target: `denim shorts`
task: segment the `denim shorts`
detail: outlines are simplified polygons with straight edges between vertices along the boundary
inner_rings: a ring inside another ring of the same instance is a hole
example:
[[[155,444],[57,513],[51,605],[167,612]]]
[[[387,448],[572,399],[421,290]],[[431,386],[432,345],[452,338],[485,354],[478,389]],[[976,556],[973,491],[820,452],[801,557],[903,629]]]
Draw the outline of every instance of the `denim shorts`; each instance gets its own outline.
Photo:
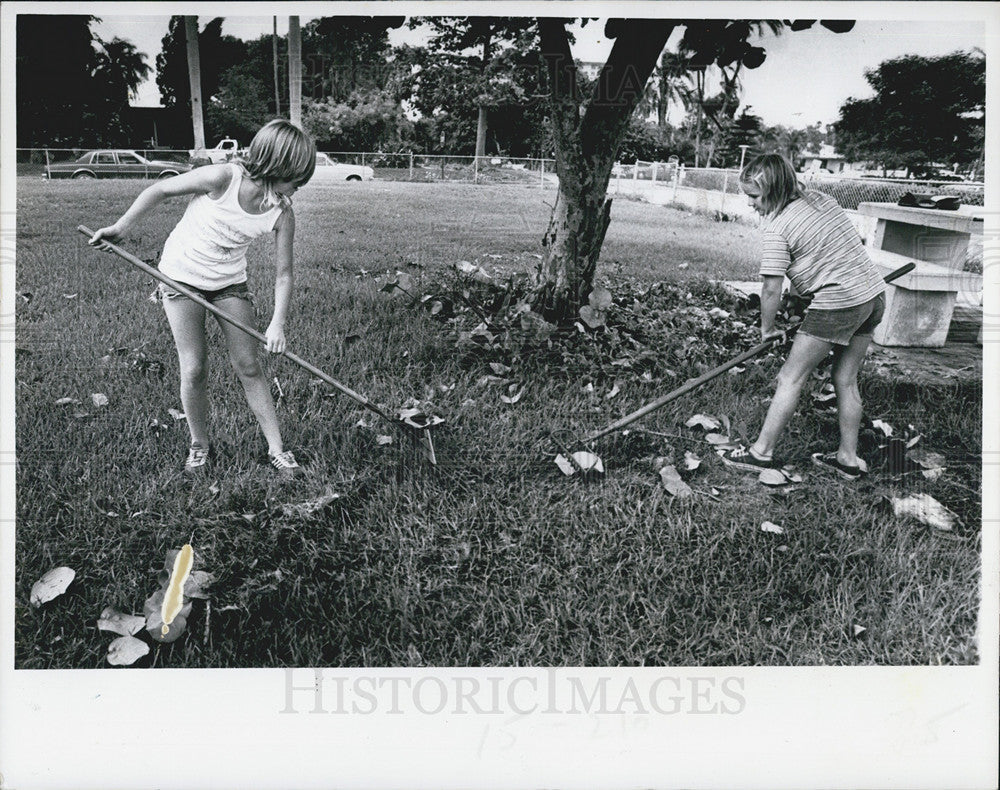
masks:
[[[233,284],[217,290],[206,290],[186,283],[178,282],[178,283],[213,305],[227,298],[241,298],[253,305],[253,296],[249,290],[248,283],[244,282]],[[163,283],[159,283],[157,294],[160,299],[172,299],[185,298],[184,295]]]
[[[825,310],[807,309],[799,332],[836,345],[847,346],[853,337],[871,335],[882,319],[885,307],[885,294],[880,294],[872,299],[858,306],[841,309]]]

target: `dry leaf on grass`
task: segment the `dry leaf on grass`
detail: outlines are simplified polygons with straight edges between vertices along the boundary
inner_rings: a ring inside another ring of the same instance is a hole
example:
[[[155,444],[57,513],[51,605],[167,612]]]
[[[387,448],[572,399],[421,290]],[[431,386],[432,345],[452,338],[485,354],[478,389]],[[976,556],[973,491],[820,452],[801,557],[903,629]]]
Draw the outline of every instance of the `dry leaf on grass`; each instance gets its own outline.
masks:
[[[601,474],[603,474],[604,470],[602,459],[595,454],[584,451],[572,452],[572,460],[561,454],[557,455],[554,460],[556,464],[563,473],[568,476],[572,476],[581,470],[585,473],[591,472]]]
[[[708,443],[716,446],[730,444],[732,443],[730,436],[713,432],[706,434],[705,439]]]
[[[620,383],[617,381],[615,381],[612,389],[605,395],[605,399],[608,400],[615,398],[620,392]]]
[[[684,458],[684,467],[686,471],[694,471],[701,465],[702,461],[697,455],[689,451],[685,451]]]
[[[301,517],[313,515],[321,511],[341,496],[339,493],[331,492],[312,500],[298,503],[282,505],[282,512],[284,516],[289,517],[297,516]]]
[[[662,483],[665,489],[674,496],[678,498],[683,498],[692,496],[693,492],[689,485],[682,480],[676,468],[672,465],[667,465],[659,470],[659,474]]]
[[[63,566],[52,569],[42,576],[33,586],[30,593],[30,603],[37,608],[43,604],[50,601],[64,593],[75,577],[75,571],[68,567]]]
[[[788,480],[783,472],[779,469],[763,469],[758,477],[758,481],[764,485],[773,486],[782,486],[786,484]]]
[[[390,435],[380,435],[376,437],[376,441],[377,445],[381,446],[390,445],[393,443],[393,437]]]
[[[951,531],[960,520],[956,514],[929,495],[923,493],[901,498],[891,498],[894,513],[897,517],[910,516],[931,527],[943,531]]]
[[[63,397],[55,401],[55,405],[80,405],[80,400],[70,397]]]
[[[143,617],[125,614],[117,611],[110,607],[106,607],[102,612],[97,622],[98,629],[113,632],[123,636],[132,636],[137,633],[144,627],[145,621]]]
[[[872,426],[874,429],[879,430],[887,437],[892,437],[894,432],[893,426],[881,420],[872,420]]]
[[[167,411],[170,416],[174,418],[175,421],[186,419],[186,414],[170,407]]]
[[[109,646],[106,658],[108,663],[115,666],[128,666],[149,653],[149,645],[145,642],[130,635],[126,635],[113,640]]]
[[[500,400],[505,403],[512,405],[517,403],[523,395],[527,387],[521,387],[519,390],[519,385],[515,383],[508,386],[507,393],[506,395],[501,395]]]
[[[698,426],[707,431],[715,431],[721,427],[720,421],[711,415],[695,414],[685,422],[685,427],[694,427]]]
[[[91,399],[95,407],[99,408],[107,405],[109,401],[108,397],[102,393],[94,393],[91,395]]]
[[[780,526],[770,521],[764,521],[760,526],[761,531],[762,531],[774,534],[784,534],[784,529]]]

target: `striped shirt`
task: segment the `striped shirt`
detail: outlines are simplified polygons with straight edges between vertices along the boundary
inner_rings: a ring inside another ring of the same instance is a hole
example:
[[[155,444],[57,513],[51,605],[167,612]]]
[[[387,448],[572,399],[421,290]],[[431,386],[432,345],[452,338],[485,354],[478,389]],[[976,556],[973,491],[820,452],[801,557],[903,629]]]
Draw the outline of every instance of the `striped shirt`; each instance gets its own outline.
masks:
[[[795,199],[766,223],[763,229],[763,252],[760,275],[786,275],[799,295],[812,298],[811,308],[823,310],[842,309],[863,304],[885,291],[880,273],[867,254],[860,238],[849,217],[833,198],[820,192],[810,191],[806,197]]]

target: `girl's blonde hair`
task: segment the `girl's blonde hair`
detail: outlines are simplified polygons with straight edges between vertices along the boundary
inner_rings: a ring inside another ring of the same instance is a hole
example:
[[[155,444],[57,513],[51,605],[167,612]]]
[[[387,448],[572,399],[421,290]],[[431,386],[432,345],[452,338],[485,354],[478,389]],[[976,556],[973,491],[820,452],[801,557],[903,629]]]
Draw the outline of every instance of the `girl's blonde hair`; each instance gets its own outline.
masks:
[[[747,163],[740,174],[740,183],[754,186],[760,193],[760,204],[765,215],[774,216],[794,200],[805,195],[805,190],[797,178],[791,163],[783,155],[771,153],[756,156]]]
[[[246,156],[241,159],[244,168],[250,178],[263,184],[265,193],[262,203],[273,206],[282,202],[282,198],[274,192],[273,185],[278,182],[287,181],[300,187],[307,183],[313,174],[316,164],[316,145],[299,127],[284,119],[275,119],[264,125],[253,138]]]

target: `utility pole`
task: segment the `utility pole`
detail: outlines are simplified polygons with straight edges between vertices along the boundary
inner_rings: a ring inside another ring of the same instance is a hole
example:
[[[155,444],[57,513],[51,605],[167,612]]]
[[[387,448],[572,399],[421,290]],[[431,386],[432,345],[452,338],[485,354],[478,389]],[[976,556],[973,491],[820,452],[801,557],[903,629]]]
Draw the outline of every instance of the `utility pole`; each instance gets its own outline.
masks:
[[[273,20],[272,47],[273,53],[273,77],[275,96],[275,115],[281,116],[280,103],[280,92],[278,54],[277,29],[277,17],[274,15]]]
[[[203,154],[206,147],[203,118],[198,31],[197,16],[185,16],[184,20],[189,77],[194,144],[194,148],[198,154]]]
[[[289,118],[292,123],[301,128],[302,124],[302,103],[301,99],[302,77],[301,32],[298,16],[289,16],[288,48],[289,58],[289,99],[290,107]]]

